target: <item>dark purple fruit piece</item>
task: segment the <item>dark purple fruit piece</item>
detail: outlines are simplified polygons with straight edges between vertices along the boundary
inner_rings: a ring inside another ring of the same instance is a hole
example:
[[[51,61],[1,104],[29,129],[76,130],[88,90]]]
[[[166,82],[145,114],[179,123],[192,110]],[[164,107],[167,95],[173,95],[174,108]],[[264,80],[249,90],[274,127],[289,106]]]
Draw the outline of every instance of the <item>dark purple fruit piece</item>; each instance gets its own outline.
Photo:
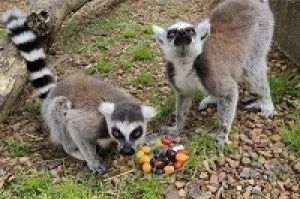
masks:
[[[163,158],[167,156],[167,152],[166,151],[162,151],[160,154],[160,157]]]
[[[160,160],[155,163],[155,168],[159,169],[163,169],[165,165],[166,164],[162,161]]]
[[[153,158],[155,159],[159,159],[160,155],[158,154],[153,154]]]
[[[151,158],[150,163],[150,164],[153,168],[156,162],[158,160],[154,158]]]
[[[170,149],[167,150],[167,155],[170,160],[174,161],[176,156],[176,152],[174,150]]]
[[[153,152],[153,154],[159,154],[160,152],[160,150],[158,149],[154,149]]]
[[[166,156],[167,157],[163,157],[162,160],[166,165],[170,162],[170,159]]]

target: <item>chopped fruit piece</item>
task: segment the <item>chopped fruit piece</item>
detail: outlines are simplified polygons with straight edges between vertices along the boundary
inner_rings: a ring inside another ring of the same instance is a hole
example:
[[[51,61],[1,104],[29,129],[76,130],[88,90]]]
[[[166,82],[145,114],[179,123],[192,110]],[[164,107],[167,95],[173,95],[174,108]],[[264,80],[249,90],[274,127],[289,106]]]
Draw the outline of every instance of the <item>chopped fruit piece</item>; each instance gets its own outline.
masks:
[[[143,163],[150,163],[150,157],[146,155],[145,155],[141,157],[140,162]]]
[[[164,167],[164,171],[166,174],[170,174],[174,173],[175,169],[174,170],[174,166],[166,166]]]
[[[163,137],[161,140],[161,142],[165,145],[169,146],[171,143],[171,142],[167,137]]]
[[[181,153],[177,153],[176,156],[176,160],[180,162],[185,162],[188,158],[189,157],[185,154]]]
[[[151,167],[150,163],[144,163],[142,166],[142,168],[145,173],[149,173],[151,171]]]
[[[170,149],[167,150],[167,155],[170,160],[174,161],[175,160],[176,152],[174,150]]]
[[[139,159],[145,155],[143,151],[142,152],[141,150],[136,153],[136,158]]]
[[[159,160],[155,163],[155,167],[158,169],[163,169],[165,165],[165,163],[163,161]]]
[[[151,152],[151,148],[148,146],[142,146],[140,150],[144,152],[144,154],[149,154]]]
[[[166,151],[162,151],[160,154],[160,158],[168,157],[167,156],[167,152]]]
[[[155,147],[159,148],[163,147],[163,143],[162,143],[161,139],[157,139],[155,142]]]
[[[175,162],[174,165],[175,170],[178,170],[182,168],[183,166],[183,162]]]
[[[156,148],[156,149],[153,150],[153,154],[159,154],[160,152],[160,150]]]
[[[184,146],[182,145],[177,145],[172,148],[175,152],[176,152],[180,150],[183,150],[184,148]]]
[[[185,149],[181,149],[176,152],[178,153],[182,153],[186,155],[188,155],[188,151]]]

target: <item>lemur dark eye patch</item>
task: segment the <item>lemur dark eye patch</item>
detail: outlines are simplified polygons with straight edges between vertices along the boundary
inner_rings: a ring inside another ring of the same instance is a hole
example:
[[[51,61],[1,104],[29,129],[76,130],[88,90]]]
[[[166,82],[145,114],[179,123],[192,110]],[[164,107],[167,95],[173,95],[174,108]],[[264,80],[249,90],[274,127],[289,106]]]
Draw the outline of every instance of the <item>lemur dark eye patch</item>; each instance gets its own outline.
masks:
[[[135,140],[141,137],[143,132],[143,130],[141,126],[138,127],[132,131],[130,135],[130,139]]]
[[[125,137],[124,136],[118,128],[114,127],[113,126],[111,131],[112,137],[113,135],[116,139],[121,140],[125,140]]]
[[[208,33],[207,33],[201,37],[201,40],[203,40],[207,37]]]
[[[192,36],[194,36],[196,34],[195,29],[194,27],[189,27],[185,29],[188,34]]]
[[[173,39],[177,33],[179,31],[176,29],[170,29],[169,31],[168,29],[167,36],[168,39]]]

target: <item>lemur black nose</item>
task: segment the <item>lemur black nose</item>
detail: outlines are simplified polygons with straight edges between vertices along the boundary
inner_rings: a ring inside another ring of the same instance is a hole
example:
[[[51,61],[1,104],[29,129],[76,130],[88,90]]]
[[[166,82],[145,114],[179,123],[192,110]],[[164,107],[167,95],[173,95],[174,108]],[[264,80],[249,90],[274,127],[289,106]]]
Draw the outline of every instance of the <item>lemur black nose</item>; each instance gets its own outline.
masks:
[[[123,147],[120,152],[123,156],[130,156],[134,155],[135,151],[130,144],[125,143]]]

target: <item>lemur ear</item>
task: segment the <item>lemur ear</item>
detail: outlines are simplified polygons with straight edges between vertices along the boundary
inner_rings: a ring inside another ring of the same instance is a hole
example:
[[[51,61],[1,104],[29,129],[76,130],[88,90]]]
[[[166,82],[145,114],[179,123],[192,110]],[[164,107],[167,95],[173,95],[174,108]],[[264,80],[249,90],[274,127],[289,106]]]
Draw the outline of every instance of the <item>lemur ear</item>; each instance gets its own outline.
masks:
[[[102,102],[99,107],[100,114],[101,112],[105,117],[109,116],[113,113],[115,105],[114,103],[106,102]]]
[[[209,19],[207,19],[201,22],[197,25],[197,29],[199,36],[201,40],[204,40],[209,36],[211,28],[211,24]]]
[[[142,106],[141,109],[144,119],[148,121],[152,119],[154,116],[155,118],[156,113],[155,109],[153,107],[149,106]]]
[[[152,25],[153,33],[155,34],[155,38],[162,44],[166,33],[165,29],[156,25]]]

